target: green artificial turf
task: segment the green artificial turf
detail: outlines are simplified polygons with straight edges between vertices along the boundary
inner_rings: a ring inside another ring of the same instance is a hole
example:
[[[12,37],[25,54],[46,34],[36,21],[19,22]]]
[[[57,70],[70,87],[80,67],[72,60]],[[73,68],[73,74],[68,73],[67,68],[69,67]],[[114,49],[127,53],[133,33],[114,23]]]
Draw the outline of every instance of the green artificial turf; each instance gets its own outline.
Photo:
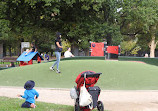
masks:
[[[62,73],[60,74],[55,73],[57,72],[50,71],[49,67],[54,63],[52,62],[44,63],[31,65],[27,66],[14,68],[3,70],[0,71],[0,86],[18,86],[23,87],[24,83],[28,80],[34,80],[36,83],[36,87],[65,88],[70,88],[76,85],[75,80],[79,73],[86,70],[91,70],[97,72],[101,72],[103,73],[100,77],[97,84],[101,89],[110,90],[157,90],[158,88],[157,83],[158,85],[158,67],[152,65],[135,62],[121,61],[115,61],[95,60],[66,60],[60,62],[60,69]]]

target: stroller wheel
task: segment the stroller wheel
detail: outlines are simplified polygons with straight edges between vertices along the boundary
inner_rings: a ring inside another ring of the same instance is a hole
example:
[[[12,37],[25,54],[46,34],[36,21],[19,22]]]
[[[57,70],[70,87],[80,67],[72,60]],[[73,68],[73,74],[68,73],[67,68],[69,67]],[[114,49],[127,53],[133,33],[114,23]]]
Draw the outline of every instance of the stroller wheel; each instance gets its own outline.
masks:
[[[102,102],[103,101],[98,101],[98,103],[97,107],[98,111],[104,111],[104,106]]]
[[[79,102],[77,100],[75,103],[74,111],[82,111],[80,109]]]

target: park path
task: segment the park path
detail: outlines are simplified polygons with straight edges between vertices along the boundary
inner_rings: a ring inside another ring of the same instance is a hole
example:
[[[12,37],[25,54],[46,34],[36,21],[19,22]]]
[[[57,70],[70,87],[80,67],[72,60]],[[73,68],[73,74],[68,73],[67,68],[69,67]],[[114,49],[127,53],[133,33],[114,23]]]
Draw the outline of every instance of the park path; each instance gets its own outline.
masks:
[[[103,101],[104,105],[106,110],[113,111],[158,111],[158,90],[150,90],[136,91],[130,90],[132,91],[122,91],[106,90],[102,90],[100,96],[99,95],[99,100]],[[37,101],[39,101],[51,103],[69,105],[74,105],[74,99],[73,101],[70,97],[70,89],[62,89],[44,88],[35,88],[40,94],[40,95]],[[13,98],[17,98],[16,94],[23,94],[24,90],[23,88],[15,87],[0,87],[0,96],[4,96]]]

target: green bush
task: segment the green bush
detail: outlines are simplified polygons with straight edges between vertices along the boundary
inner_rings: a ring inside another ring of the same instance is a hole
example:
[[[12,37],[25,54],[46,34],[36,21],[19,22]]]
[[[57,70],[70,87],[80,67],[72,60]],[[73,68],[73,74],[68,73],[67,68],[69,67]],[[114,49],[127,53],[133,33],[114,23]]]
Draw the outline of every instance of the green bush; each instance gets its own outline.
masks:
[[[155,65],[158,66],[158,58],[152,58],[138,57],[130,57],[124,56],[120,56],[118,57],[119,61],[141,61],[151,65]]]

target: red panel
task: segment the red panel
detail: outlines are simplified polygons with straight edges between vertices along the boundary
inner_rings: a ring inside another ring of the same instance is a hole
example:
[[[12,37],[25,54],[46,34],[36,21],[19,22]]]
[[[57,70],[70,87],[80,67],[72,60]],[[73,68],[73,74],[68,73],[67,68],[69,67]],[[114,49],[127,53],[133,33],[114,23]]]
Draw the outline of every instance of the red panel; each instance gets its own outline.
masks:
[[[22,61],[20,61],[20,66],[24,64],[24,62]]]
[[[107,53],[118,54],[119,47],[117,46],[108,46],[107,49]]]
[[[28,61],[28,65],[29,65],[33,64],[33,60],[31,59],[32,60]]]
[[[101,42],[101,43],[92,42],[91,45],[91,49],[92,53],[91,51],[91,56],[104,56],[104,43]]]
[[[18,66],[23,66],[28,65],[26,62],[22,61],[20,61],[20,65]]]
[[[38,63],[41,63],[41,59],[39,55],[37,58]]]

